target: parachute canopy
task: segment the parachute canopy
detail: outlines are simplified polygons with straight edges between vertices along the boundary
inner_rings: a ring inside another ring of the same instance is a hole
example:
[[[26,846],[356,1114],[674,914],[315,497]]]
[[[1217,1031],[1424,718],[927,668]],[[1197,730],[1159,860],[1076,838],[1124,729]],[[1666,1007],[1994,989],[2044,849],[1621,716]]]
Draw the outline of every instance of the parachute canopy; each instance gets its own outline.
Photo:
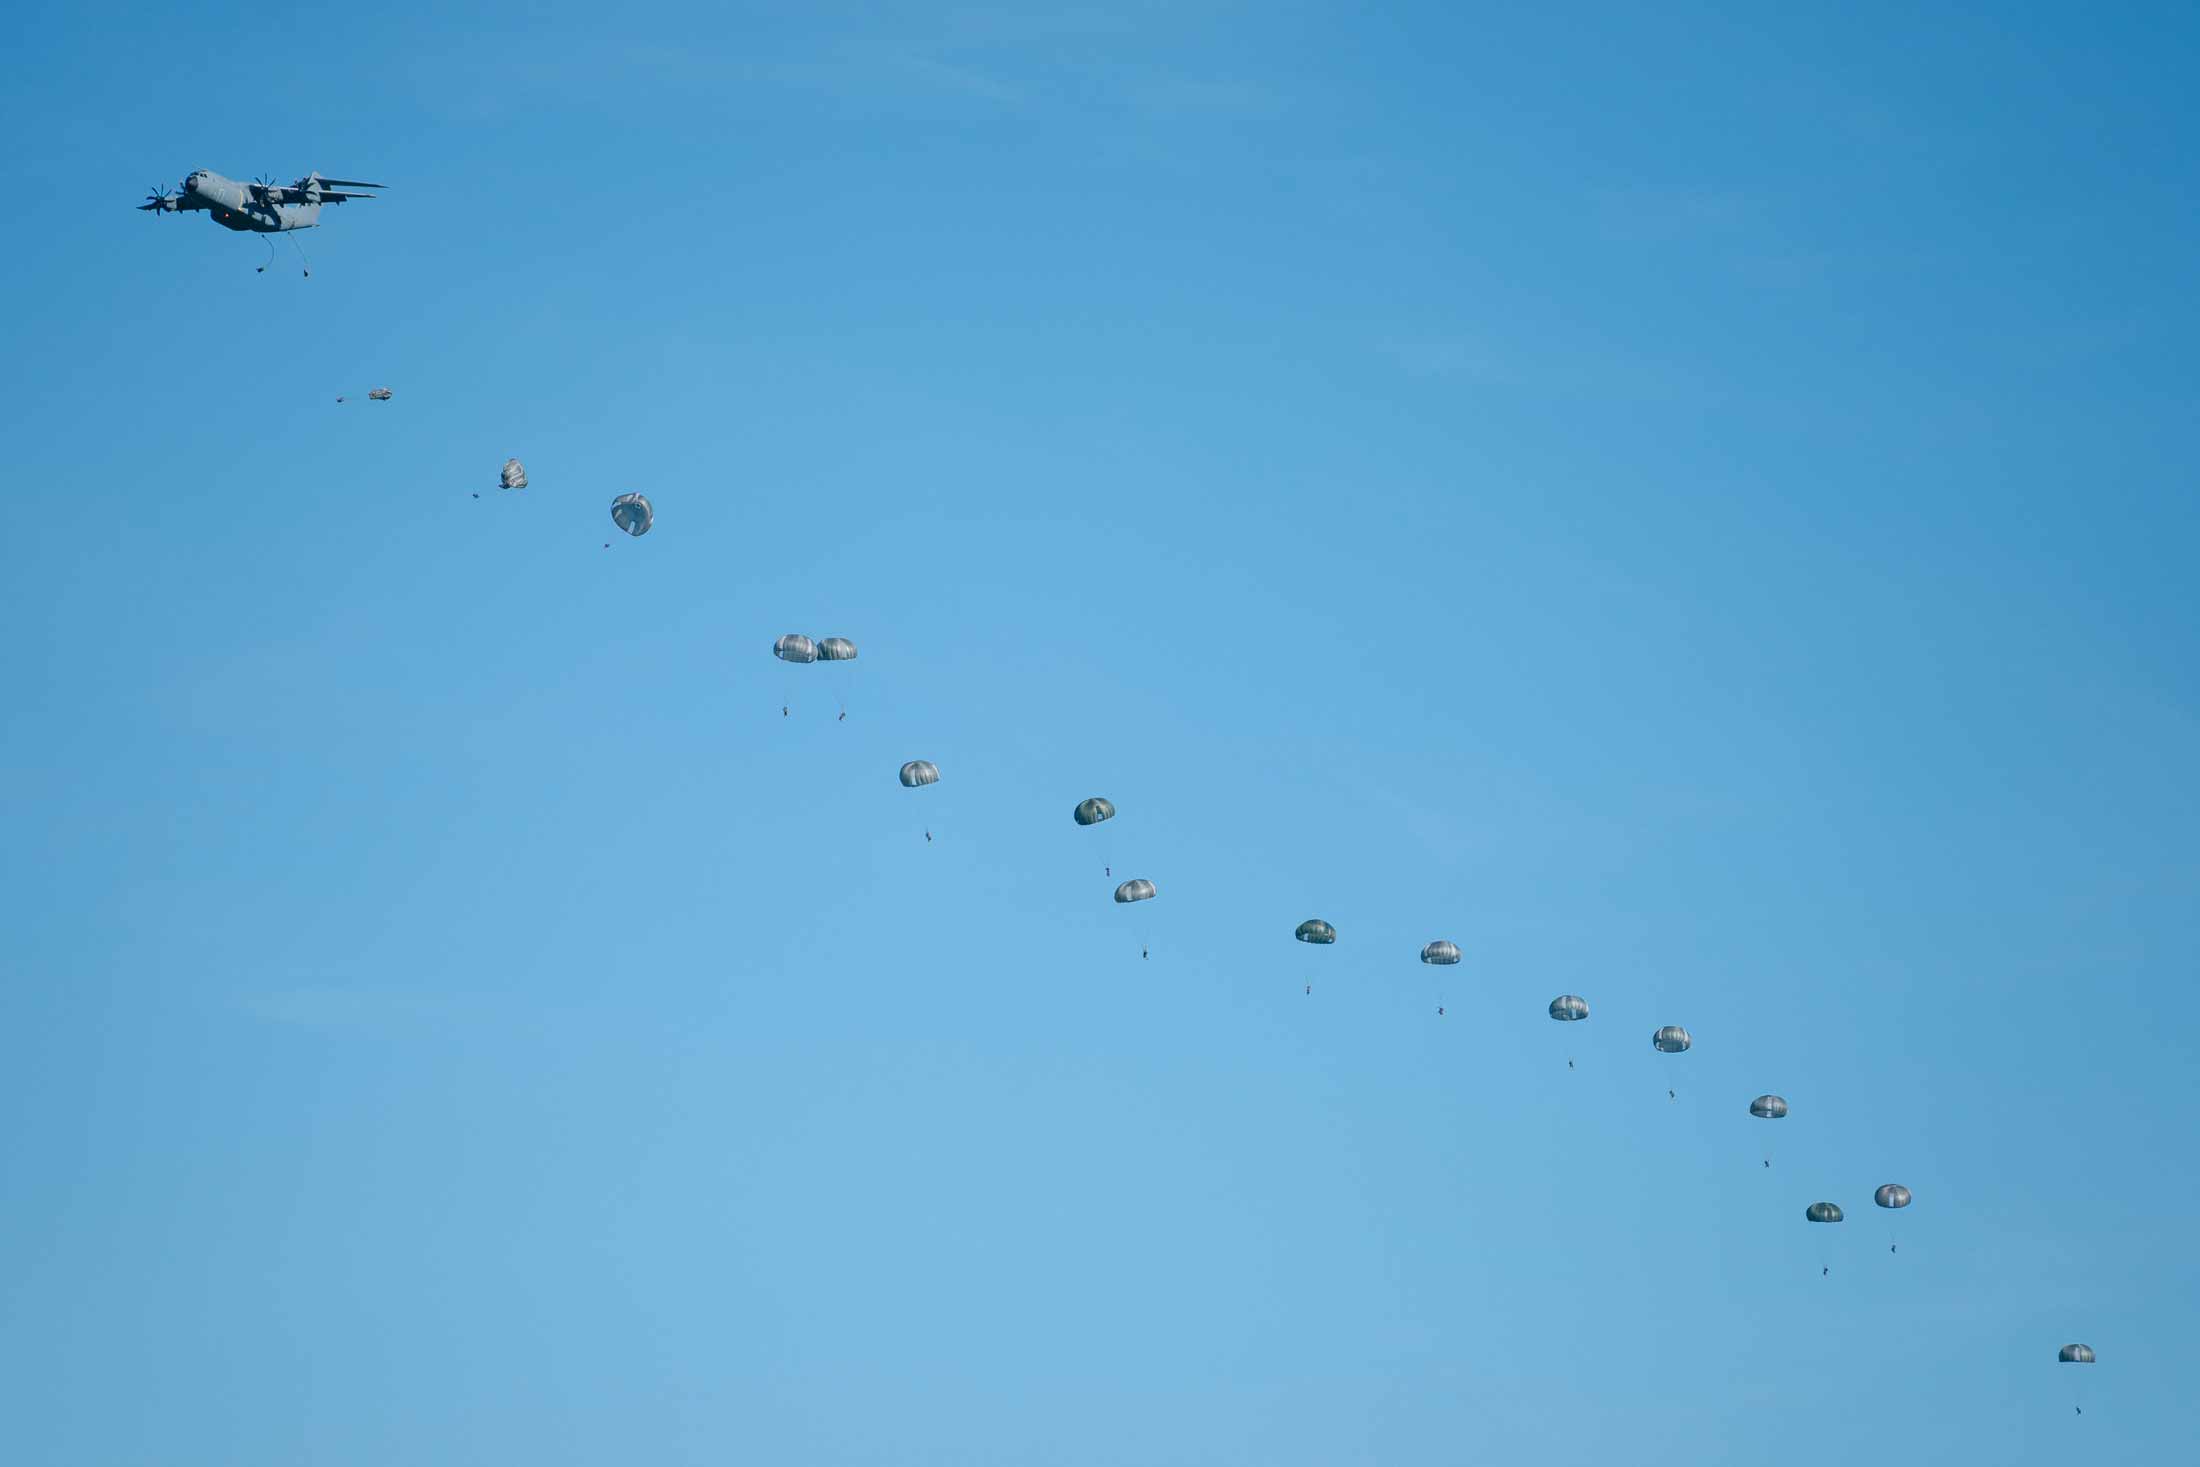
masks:
[[[1766,1094],[1755,1098],[1749,1105],[1750,1114],[1758,1118],[1775,1119],[1785,1118],[1789,1112],[1788,1104],[1781,1096]]]
[[[649,531],[653,522],[653,509],[648,499],[640,493],[626,493],[616,498],[611,505],[611,515],[617,527],[634,537],[639,537]]]
[[[1079,826],[1091,826],[1115,817],[1116,809],[1110,801],[1102,797],[1092,797],[1081,801],[1073,809],[1073,819]]]
[[[1563,995],[1552,1000],[1547,1011],[1553,1020],[1570,1022],[1584,1020],[1589,1016],[1589,1007],[1583,998],[1572,995]]]
[[[1114,902],[1121,904],[1153,899],[1157,894],[1156,886],[1150,881],[1143,879],[1132,879],[1124,882],[1117,887],[1114,893]]]
[[[816,644],[816,655],[818,661],[838,661],[855,660],[858,654],[855,644],[848,639],[840,637],[826,637]]]
[[[1812,1223],[1841,1223],[1844,1219],[1841,1208],[1835,1204],[1828,1202],[1815,1202],[1806,1209],[1806,1220]]]
[[[1685,1028],[1677,1025],[1669,1025],[1659,1028],[1653,1035],[1653,1047],[1662,1053],[1678,1053],[1687,1051],[1692,1046],[1692,1040]]]
[[[1299,924],[1294,934],[1298,941],[1320,945],[1334,944],[1336,940],[1335,930],[1331,924],[1321,919],[1309,919]]]
[[[368,396],[371,401],[390,401],[394,395],[391,389],[384,387],[377,387],[369,391]]]
[[[1426,944],[1421,951],[1420,959],[1424,964],[1443,965],[1452,965],[1461,962],[1461,952],[1456,944],[1448,940],[1437,940]]]
[[[806,664],[816,661],[818,657],[818,648],[809,637],[799,634],[786,634],[777,638],[773,645],[773,654],[781,660],[793,663]]]
[[[524,489],[528,483],[527,474],[520,460],[515,457],[506,459],[500,472],[500,487],[509,490]]]
[[[2073,1343],[2062,1346],[2058,1353],[2058,1363],[2096,1363],[2095,1353],[2092,1348],[2084,1344]]]
[[[1913,1198],[1909,1188],[1903,1185],[1890,1183],[1879,1186],[1874,1195],[1875,1204],[1883,1208],[1894,1209],[1908,1206]]]
[[[904,764],[899,771],[899,778],[902,786],[914,788],[938,783],[940,775],[936,765],[926,760],[915,760]]]

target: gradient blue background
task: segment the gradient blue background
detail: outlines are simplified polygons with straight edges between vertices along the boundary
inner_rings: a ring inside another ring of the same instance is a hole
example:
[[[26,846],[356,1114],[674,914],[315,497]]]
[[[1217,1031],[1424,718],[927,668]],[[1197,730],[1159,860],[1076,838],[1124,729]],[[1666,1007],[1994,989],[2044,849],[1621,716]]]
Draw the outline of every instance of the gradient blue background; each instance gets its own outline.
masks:
[[[2191,7],[1074,5],[452,6],[98,12],[36,3],[5,66],[8,483],[1,1177],[0,1454],[12,1462],[1254,1464],[2177,1460],[2192,1444],[2195,1100],[2194,191],[2196,24]],[[388,182],[303,238],[315,275],[199,218],[133,215],[144,186],[199,168]],[[767,647],[785,630],[856,638],[854,668],[782,669]],[[610,546],[609,499],[642,488],[657,528]],[[1896,1256],[1870,1192],[1886,1179],[1915,1188]],[[1160,883],[1150,907],[1114,908],[1101,864]],[[1415,951],[1442,935],[1469,954],[1442,986]],[[1769,1088],[1795,1107],[1775,1132],[1744,1108]],[[1570,990],[1595,1017],[1562,1031],[1543,1005]],[[1068,819],[1095,792],[1123,811],[1097,832]],[[1694,1030],[1690,1055],[1649,1051],[1661,1022]],[[1307,915],[1337,924],[1334,949],[1291,942]],[[535,486],[490,492],[512,453]]]

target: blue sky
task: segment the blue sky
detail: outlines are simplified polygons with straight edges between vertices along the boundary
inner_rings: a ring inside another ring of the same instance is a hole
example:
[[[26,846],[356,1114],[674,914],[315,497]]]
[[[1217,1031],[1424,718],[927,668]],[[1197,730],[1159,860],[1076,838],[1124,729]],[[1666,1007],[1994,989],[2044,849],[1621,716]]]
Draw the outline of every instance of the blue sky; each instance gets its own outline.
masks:
[[[2013,1462],[2168,1460],[2189,1446],[2195,912],[2192,91],[2197,23],[2186,8],[1198,5],[370,8],[193,15],[33,6],[0,90],[14,173],[1,386],[19,514],[4,540],[8,765],[0,1332],[11,1461],[244,1463],[1835,1463],[1868,1451]],[[200,168],[388,182],[304,237],[314,276],[201,219],[132,214],[145,186]],[[853,668],[781,668],[773,636],[854,637]],[[637,488],[657,504],[650,536],[615,537],[609,500]],[[1103,867],[1157,881],[1158,901],[1117,909]],[[1874,1185],[1912,1186],[1893,1255]],[[1438,936],[1467,953],[1446,976],[1414,960]],[[1092,793],[1122,810],[1096,831],[1068,817]],[[1567,991],[1594,1017],[1562,1030],[1543,1005]],[[1745,1111],[1767,1089],[1794,1106],[1775,1129]],[[1669,1021],[1697,1038],[1677,1059],[1646,1044]],[[490,490],[515,453],[534,487]]]

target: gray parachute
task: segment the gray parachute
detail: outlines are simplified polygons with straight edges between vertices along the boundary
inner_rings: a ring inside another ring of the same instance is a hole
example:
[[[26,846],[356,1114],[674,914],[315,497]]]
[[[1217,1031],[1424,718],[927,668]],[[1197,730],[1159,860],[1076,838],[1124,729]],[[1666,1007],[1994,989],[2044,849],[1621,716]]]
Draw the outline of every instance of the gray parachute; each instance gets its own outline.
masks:
[[[809,664],[818,660],[818,648],[809,637],[799,634],[787,634],[777,638],[773,645],[773,654],[781,660],[792,663]]]
[[[1781,1096],[1766,1094],[1755,1098],[1750,1104],[1749,1109],[1751,1115],[1758,1118],[1771,1119],[1785,1118],[1789,1113],[1788,1103]]]
[[[1589,1016],[1589,1006],[1580,996],[1564,995],[1552,1000],[1548,1007],[1549,1016],[1555,1021],[1574,1022],[1584,1020]]]
[[[1091,797],[1079,802],[1073,809],[1073,818],[1076,824],[1083,826],[1095,825],[1114,817],[1117,811],[1111,801],[1101,797]]]
[[[2058,1363],[2096,1363],[2095,1351],[2086,1344],[2074,1343],[2062,1346],[2058,1353]]]
[[[1668,1025],[1660,1028],[1653,1034],[1653,1047],[1663,1053],[1681,1053],[1691,1048],[1692,1040],[1685,1028],[1677,1025]]]
[[[1461,952],[1456,944],[1448,940],[1437,940],[1425,944],[1420,953],[1420,959],[1424,964],[1439,965],[1453,965],[1461,962]]]
[[[1124,904],[1153,899],[1158,893],[1153,881],[1142,879],[1132,879],[1121,883],[1114,892],[1114,902]]]
[[[635,538],[648,533],[653,523],[653,509],[648,499],[640,493],[627,493],[619,496],[613,501],[610,512],[616,526]]]
[[[515,457],[506,459],[500,472],[500,487],[507,490],[515,490],[527,488],[528,483],[526,471],[520,460]]]
[[[851,640],[838,636],[824,638],[816,644],[816,660],[829,662],[855,660],[858,654],[855,644]]]
[[[936,765],[926,760],[915,760],[904,764],[899,772],[900,783],[906,787],[914,788],[937,783],[940,776]]]
[[[1321,919],[1309,919],[1299,924],[1295,932],[1296,939],[1301,942],[1320,945],[1334,944],[1336,940],[1335,930],[1331,924]]]
[[[1876,1189],[1874,1196],[1875,1203],[1881,1208],[1896,1209],[1908,1206],[1912,1200],[1910,1189],[1903,1185],[1890,1183],[1882,1185]]]
[[[1815,1202],[1806,1209],[1806,1221],[1813,1223],[1841,1223],[1844,1219],[1843,1212],[1838,1205],[1828,1202]]]
[[[377,401],[390,401],[394,395],[391,389],[384,387],[378,387],[370,390],[367,395],[370,400]]]

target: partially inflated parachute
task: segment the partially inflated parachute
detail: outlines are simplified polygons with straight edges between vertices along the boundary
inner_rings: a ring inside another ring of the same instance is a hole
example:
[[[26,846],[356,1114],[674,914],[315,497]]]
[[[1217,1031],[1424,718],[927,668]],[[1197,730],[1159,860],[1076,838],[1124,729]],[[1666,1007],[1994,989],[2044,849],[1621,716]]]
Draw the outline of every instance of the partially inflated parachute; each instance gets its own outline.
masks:
[[[616,498],[611,505],[611,516],[618,528],[637,538],[647,533],[653,524],[653,509],[648,499],[640,493],[626,493]]]

